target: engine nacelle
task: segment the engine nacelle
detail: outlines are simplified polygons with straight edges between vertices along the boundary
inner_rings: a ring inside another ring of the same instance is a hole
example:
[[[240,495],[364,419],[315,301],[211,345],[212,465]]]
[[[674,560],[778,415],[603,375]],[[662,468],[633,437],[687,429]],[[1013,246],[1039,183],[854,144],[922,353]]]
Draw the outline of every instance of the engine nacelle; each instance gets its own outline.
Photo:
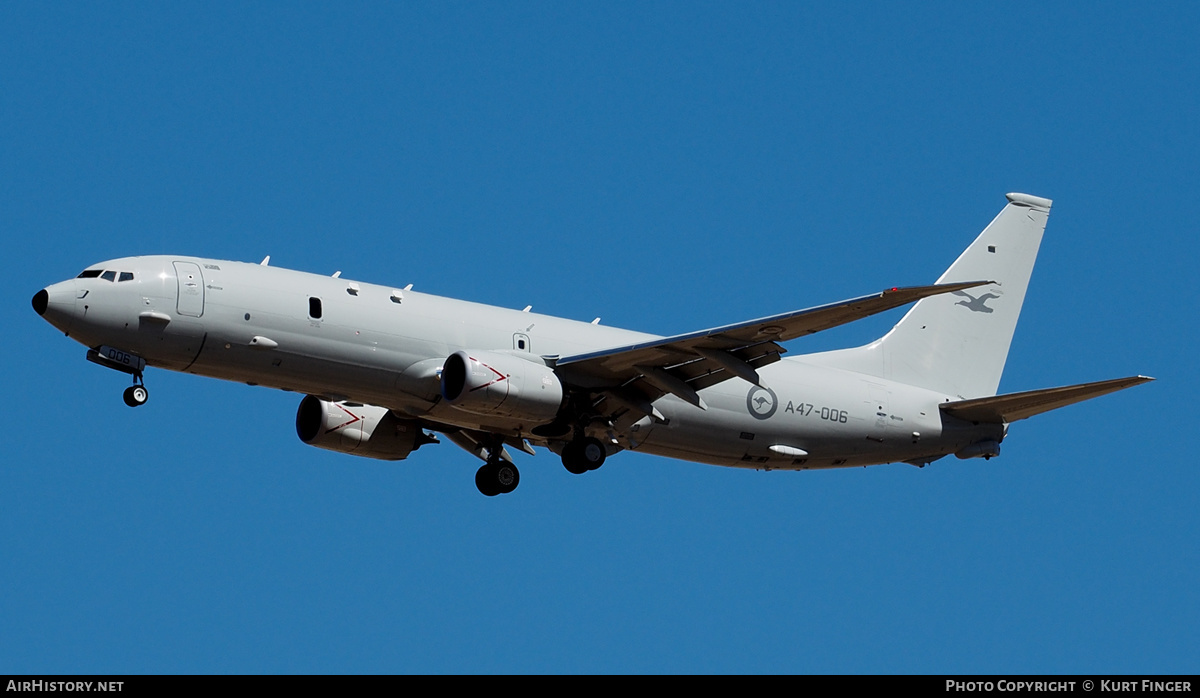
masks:
[[[458,409],[477,415],[510,417],[524,421],[530,425],[545,424],[555,419],[563,402],[564,394],[563,386],[551,368],[540,362],[535,363],[518,356],[488,351],[458,351],[446,359],[441,374],[441,393],[446,403]]]
[[[296,417],[297,434],[304,443],[320,448],[366,457],[385,460],[402,460],[421,445],[431,441],[417,422],[397,418],[386,408],[356,403],[332,402],[309,395],[300,402]]]

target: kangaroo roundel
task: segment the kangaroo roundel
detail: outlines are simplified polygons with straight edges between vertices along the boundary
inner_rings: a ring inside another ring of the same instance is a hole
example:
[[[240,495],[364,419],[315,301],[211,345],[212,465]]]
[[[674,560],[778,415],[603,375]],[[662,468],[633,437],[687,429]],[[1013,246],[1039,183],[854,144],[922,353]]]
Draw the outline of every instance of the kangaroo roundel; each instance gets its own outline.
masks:
[[[753,386],[747,394],[747,408],[751,416],[761,420],[769,419],[776,411],[778,406],[778,402],[776,394],[770,389],[759,386]]]

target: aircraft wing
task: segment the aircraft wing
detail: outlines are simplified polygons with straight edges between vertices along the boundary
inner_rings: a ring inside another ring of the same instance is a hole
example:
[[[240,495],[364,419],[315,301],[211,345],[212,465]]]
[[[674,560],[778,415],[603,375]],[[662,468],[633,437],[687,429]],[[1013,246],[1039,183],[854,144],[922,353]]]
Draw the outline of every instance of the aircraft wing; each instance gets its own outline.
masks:
[[[1009,423],[1055,409],[1137,385],[1155,379],[1145,376],[1130,377],[1068,386],[1029,391],[944,403],[939,406],[942,411],[955,417],[974,422]]]
[[[830,304],[652,341],[557,359],[555,369],[563,380],[577,386],[603,392],[619,406],[650,415],[655,413],[648,403],[669,392],[699,407],[706,407],[696,391],[736,376],[758,385],[762,384],[757,369],[775,362],[785,350],[779,343],[844,324],[917,301],[925,297],[977,287],[992,281],[967,282],[889,289],[879,293]]]

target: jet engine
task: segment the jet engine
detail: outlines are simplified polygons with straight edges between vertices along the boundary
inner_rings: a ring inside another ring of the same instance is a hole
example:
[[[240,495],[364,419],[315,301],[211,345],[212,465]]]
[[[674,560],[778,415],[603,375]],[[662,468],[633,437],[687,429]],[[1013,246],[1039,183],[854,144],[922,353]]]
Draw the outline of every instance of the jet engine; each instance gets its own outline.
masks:
[[[309,395],[300,402],[296,417],[297,434],[304,443],[321,448],[366,457],[384,460],[402,460],[422,444],[434,442],[416,421],[396,418],[387,408],[348,402],[332,402]]]
[[[531,425],[545,424],[555,419],[563,402],[564,394],[563,386],[552,369],[534,357],[527,359],[516,355],[484,351],[458,351],[446,359],[441,374],[441,393],[446,403],[460,410],[478,415],[508,417],[524,421]]]

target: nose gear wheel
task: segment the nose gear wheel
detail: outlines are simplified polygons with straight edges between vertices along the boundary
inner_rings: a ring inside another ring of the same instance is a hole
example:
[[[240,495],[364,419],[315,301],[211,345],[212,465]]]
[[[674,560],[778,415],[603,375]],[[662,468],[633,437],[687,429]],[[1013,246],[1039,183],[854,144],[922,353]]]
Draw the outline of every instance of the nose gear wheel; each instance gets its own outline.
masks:
[[[141,384],[128,387],[123,393],[123,397],[125,404],[131,407],[135,407],[143,405],[148,399],[148,390]]]

